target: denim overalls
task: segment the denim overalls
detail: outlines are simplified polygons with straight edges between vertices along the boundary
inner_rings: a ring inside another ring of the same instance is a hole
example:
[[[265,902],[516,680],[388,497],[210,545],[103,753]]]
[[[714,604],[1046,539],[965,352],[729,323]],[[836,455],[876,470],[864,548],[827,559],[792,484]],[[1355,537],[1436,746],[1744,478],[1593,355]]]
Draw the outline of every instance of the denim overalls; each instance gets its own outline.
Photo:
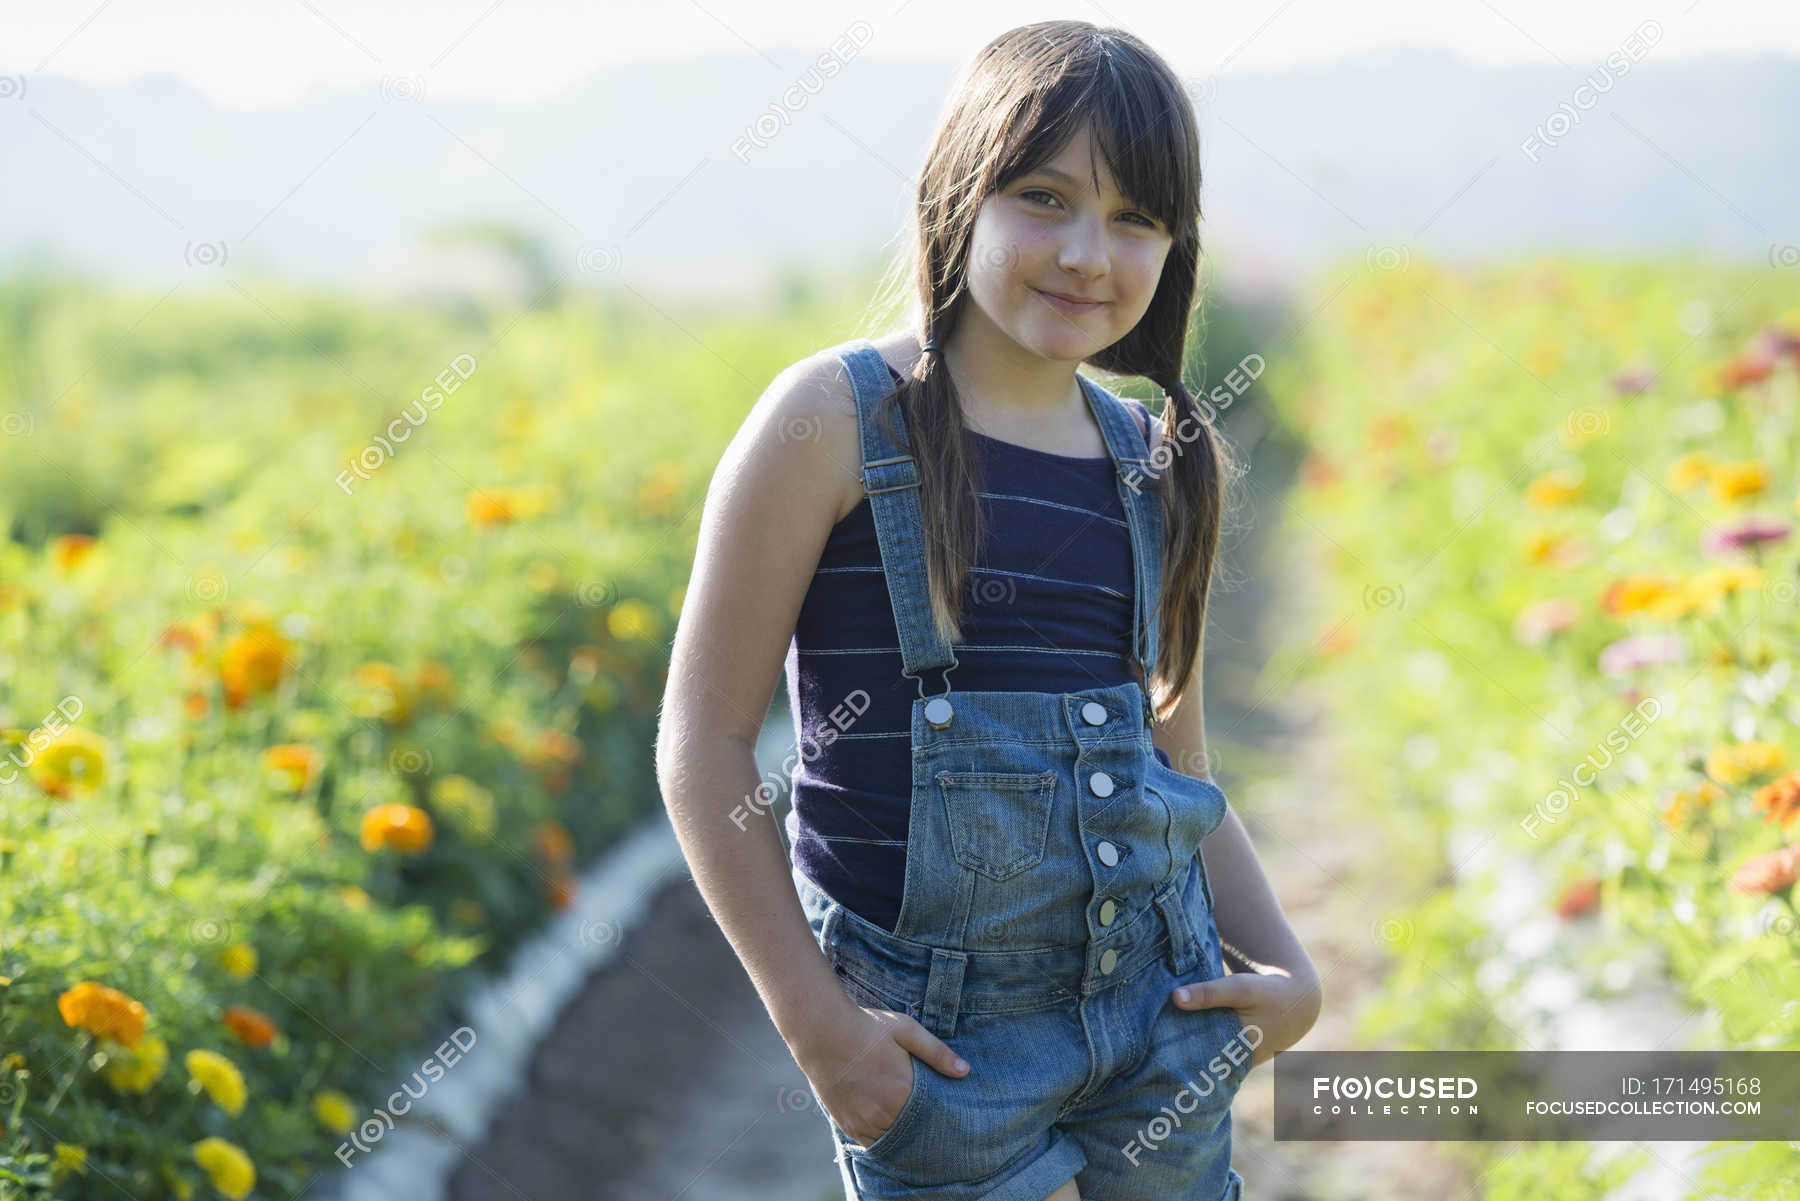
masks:
[[[863,469],[906,675],[920,687],[911,712],[912,784],[905,881],[897,929],[890,934],[832,900],[796,867],[793,880],[818,943],[853,1001],[909,1014],[971,1064],[964,1078],[947,1077],[914,1056],[912,1092],[889,1130],[864,1147],[831,1122],[847,1198],[1040,1201],[1073,1176],[1083,1201],[1232,1201],[1242,1196],[1242,1178],[1231,1167],[1231,1102],[1249,1069],[1254,1042],[1231,1007],[1183,1011],[1169,998],[1174,986],[1225,974],[1200,842],[1223,821],[1227,799],[1217,786],[1163,766],[1153,753],[1146,692],[1138,681],[1068,693],[954,691],[949,680],[957,660],[930,620],[917,470],[897,411],[898,445],[884,434],[874,408],[894,387],[881,353],[865,338],[834,346],[854,381]],[[1119,399],[1078,374],[1118,472],[1133,552],[1137,670],[1145,680],[1158,643],[1149,601],[1159,593],[1163,518],[1142,432]]]

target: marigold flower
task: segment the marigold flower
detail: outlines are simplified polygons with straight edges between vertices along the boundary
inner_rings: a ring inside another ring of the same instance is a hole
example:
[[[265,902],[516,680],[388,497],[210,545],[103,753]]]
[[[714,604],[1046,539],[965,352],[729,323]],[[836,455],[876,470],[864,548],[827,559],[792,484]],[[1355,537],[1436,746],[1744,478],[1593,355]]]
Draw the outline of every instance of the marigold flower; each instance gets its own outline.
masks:
[[[429,815],[415,806],[395,802],[378,806],[366,812],[361,829],[361,843],[365,850],[373,852],[387,847],[406,854],[419,853],[429,848],[434,839],[434,827]]]
[[[565,826],[553,819],[538,823],[533,832],[533,849],[540,859],[549,863],[564,864],[570,859],[573,849],[572,838]]]
[[[258,965],[258,955],[253,946],[243,942],[236,942],[226,947],[220,954],[220,962],[225,971],[235,979],[246,979],[255,973]]]
[[[50,540],[46,549],[50,564],[59,575],[67,575],[92,555],[98,546],[98,538],[88,534],[67,534]]]
[[[1751,894],[1775,893],[1792,887],[1800,877],[1800,846],[1790,846],[1755,856],[1739,867],[1729,882],[1729,887],[1736,891]]]
[[[144,1094],[160,1078],[167,1064],[169,1049],[165,1040],[158,1035],[146,1033],[134,1048],[121,1047],[109,1057],[103,1073],[109,1084],[120,1093]]]
[[[358,691],[351,701],[351,710],[358,716],[379,718],[393,725],[405,724],[412,716],[415,700],[412,688],[392,663],[372,661],[359,665],[353,673],[353,681]]]
[[[1800,817],[1800,771],[1792,771],[1773,782],[1758,789],[1754,795],[1755,809],[1765,812],[1765,821],[1777,822],[1784,831]]]
[[[317,780],[321,771],[322,757],[317,749],[304,744],[292,743],[268,747],[262,753],[261,762],[265,776],[276,790],[297,795],[308,791]]]
[[[483,845],[491,839],[498,822],[493,794],[463,775],[449,774],[433,780],[431,787],[432,805],[462,837],[474,845]]]
[[[1782,769],[1787,763],[1786,753],[1780,746],[1763,741],[1749,741],[1740,743],[1723,745],[1714,749],[1705,759],[1706,774],[1724,785],[1742,784],[1754,776],[1771,774]]]
[[[36,754],[29,767],[29,773],[34,783],[46,794],[62,799],[70,799],[78,793],[90,794],[104,782],[111,745],[105,738],[79,727],[66,726],[55,734]]]
[[[242,1076],[235,1064],[225,1056],[209,1050],[197,1049],[187,1053],[184,1061],[192,1079],[201,1085],[210,1098],[229,1114],[235,1117],[241,1114],[247,1099],[247,1089]]]
[[[340,1135],[349,1133],[355,1125],[355,1110],[353,1102],[346,1094],[336,1090],[324,1089],[315,1094],[312,1104],[313,1114],[326,1128]]]
[[[256,694],[272,692],[278,688],[292,657],[293,645],[269,622],[260,622],[232,636],[222,649],[219,669],[228,707],[235,710]]]
[[[88,1031],[101,1038],[109,1038],[129,1048],[136,1047],[143,1035],[148,1014],[141,1003],[118,990],[90,981],[83,981],[65,992],[58,998],[58,1010],[67,1025]]]
[[[660,628],[656,613],[649,605],[639,600],[627,598],[621,601],[610,610],[607,617],[607,627],[612,636],[622,641],[653,640],[657,635]]]
[[[225,1026],[252,1048],[261,1049],[269,1045],[279,1033],[276,1025],[269,1017],[253,1007],[234,1003],[225,1008],[222,1019]]]
[[[490,488],[474,490],[466,498],[466,511],[469,522],[474,526],[495,526],[511,523],[516,518],[514,498],[511,492],[505,489]]]
[[[215,1136],[205,1138],[191,1145],[194,1159],[207,1173],[214,1187],[233,1201],[242,1201],[255,1185],[256,1176],[254,1166],[248,1155],[238,1146],[224,1139]]]

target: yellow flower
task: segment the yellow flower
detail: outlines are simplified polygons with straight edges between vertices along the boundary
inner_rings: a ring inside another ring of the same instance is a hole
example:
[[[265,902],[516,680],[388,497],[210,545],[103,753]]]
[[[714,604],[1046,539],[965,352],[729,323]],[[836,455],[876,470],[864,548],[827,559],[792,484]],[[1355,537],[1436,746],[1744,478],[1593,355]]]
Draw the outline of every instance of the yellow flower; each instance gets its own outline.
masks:
[[[109,1058],[103,1074],[109,1083],[117,1092],[143,1094],[160,1078],[167,1064],[169,1049],[164,1039],[154,1034],[146,1034],[135,1048],[121,1048]]]
[[[237,942],[226,947],[220,955],[220,962],[225,971],[234,978],[240,980],[248,978],[256,972],[259,960],[257,952],[250,944]]]
[[[355,1126],[355,1111],[351,1099],[339,1090],[324,1089],[315,1094],[312,1107],[315,1117],[326,1127],[335,1133],[346,1134]]]
[[[84,981],[65,992],[58,998],[58,1009],[66,1024],[73,1028],[85,1029],[101,1038],[109,1038],[129,1048],[135,1048],[143,1035],[147,1014],[143,1004],[117,990],[91,981]]]
[[[1705,768],[1707,775],[1724,784],[1733,785],[1740,784],[1755,776],[1771,774],[1782,769],[1788,762],[1784,750],[1778,745],[1757,741],[1751,741],[1717,747],[1706,757]]]
[[[1692,610],[1694,599],[1680,582],[1653,575],[1640,574],[1621,577],[1610,584],[1601,599],[1601,609],[1610,615],[1622,617],[1637,613],[1645,613],[1657,618],[1676,618]]]
[[[1667,481],[1672,488],[1684,491],[1707,481],[1715,465],[1714,459],[1705,451],[1695,451],[1682,456],[1671,465],[1667,474]]]
[[[648,640],[655,637],[659,629],[655,611],[648,605],[635,599],[624,599],[612,608],[607,617],[608,628],[613,637],[623,640]]]
[[[1709,613],[1717,611],[1724,596],[1735,592],[1759,590],[1762,586],[1764,573],[1760,568],[1750,565],[1730,565],[1704,569],[1686,581],[1684,587],[1696,609]]]
[[[1537,477],[1526,487],[1526,500],[1535,507],[1547,508],[1565,504],[1580,494],[1583,486],[1583,478],[1581,472],[1565,470],[1547,473]]]
[[[471,526],[492,526],[511,523],[516,517],[514,497],[508,489],[491,488],[470,492],[466,499],[466,513]]]
[[[485,844],[493,835],[497,823],[493,794],[463,775],[449,774],[434,780],[431,789],[432,804],[466,840],[475,845]]]
[[[68,799],[78,792],[91,793],[103,782],[110,745],[105,739],[79,727],[69,726],[58,733],[37,753],[30,766],[30,774],[40,789],[48,795]]]
[[[247,1090],[242,1076],[237,1067],[223,1055],[207,1050],[193,1050],[186,1055],[185,1062],[191,1076],[221,1108],[233,1116],[241,1114],[247,1098]]]
[[[58,575],[68,575],[94,552],[98,545],[97,537],[86,534],[70,534],[57,537],[49,542],[46,549],[51,564]]]
[[[71,1174],[85,1175],[87,1153],[84,1147],[62,1143],[55,1143],[53,1153],[52,1176],[54,1181],[59,1183]]]
[[[218,1137],[209,1137],[192,1144],[194,1159],[208,1174],[214,1186],[233,1201],[241,1201],[254,1187],[256,1176],[252,1162],[246,1153],[233,1143]]]
[[[368,893],[360,887],[353,885],[345,885],[339,891],[339,895],[346,908],[359,912],[367,912],[371,906],[371,899]]]
[[[193,1194],[193,1188],[186,1178],[165,1161],[159,1165],[161,1178],[179,1201],[191,1201]]]
[[[415,698],[412,686],[391,663],[373,661],[362,664],[354,670],[353,678],[357,691],[351,702],[352,711],[359,716],[380,718],[397,726],[409,721],[413,713]]]
[[[1715,498],[1722,500],[1732,500],[1759,493],[1767,486],[1767,471],[1759,460],[1744,460],[1716,465],[1710,473],[1710,481]]]

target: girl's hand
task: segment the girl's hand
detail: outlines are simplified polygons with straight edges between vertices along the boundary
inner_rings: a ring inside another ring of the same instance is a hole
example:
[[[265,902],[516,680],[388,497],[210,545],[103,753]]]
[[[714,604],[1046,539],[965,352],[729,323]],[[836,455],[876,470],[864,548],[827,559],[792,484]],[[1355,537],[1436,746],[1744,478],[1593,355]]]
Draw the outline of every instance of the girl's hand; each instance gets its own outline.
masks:
[[[1187,1011],[1223,1006],[1235,1008],[1246,1029],[1259,1027],[1261,1040],[1252,1052],[1252,1067],[1262,1064],[1298,1042],[1315,1023],[1322,1006],[1322,991],[1316,976],[1297,977],[1278,968],[1263,972],[1243,972],[1182,986],[1171,995],[1174,1005]]]
[[[831,1119],[860,1146],[870,1146],[889,1130],[910,1098],[914,1086],[912,1058],[918,1057],[926,1066],[954,1079],[966,1076],[970,1069],[949,1046],[906,1014],[848,1003],[828,1028],[809,1044],[807,1058],[797,1061],[814,1086]]]

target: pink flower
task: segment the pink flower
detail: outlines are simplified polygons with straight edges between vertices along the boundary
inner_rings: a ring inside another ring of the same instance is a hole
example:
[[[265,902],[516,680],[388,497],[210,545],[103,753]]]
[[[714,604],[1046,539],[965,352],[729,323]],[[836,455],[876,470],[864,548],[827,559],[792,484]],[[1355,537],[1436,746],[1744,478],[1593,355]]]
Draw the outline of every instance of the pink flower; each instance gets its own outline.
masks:
[[[1523,643],[1534,646],[1542,644],[1554,634],[1567,629],[1574,625],[1579,616],[1579,608],[1573,601],[1558,597],[1531,604],[1521,611],[1514,625],[1515,636]]]
[[[1729,886],[1734,890],[1750,894],[1773,893],[1792,887],[1800,877],[1800,845],[1786,847],[1754,857],[1741,866],[1731,879]]]
[[[1658,373],[1653,367],[1643,366],[1625,370],[1614,376],[1610,384],[1619,395],[1630,395],[1646,391],[1657,381]]]
[[[1607,676],[1619,677],[1652,665],[1678,661],[1684,653],[1685,646],[1681,639],[1671,634],[1633,636],[1613,643],[1602,650],[1598,660],[1599,669]]]
[[[1765,544],[1784,540],[1789,536],[1790,528],[1786,523],[1767,517],[1752,515],[1712,527],[1702,537],[1702,547],[1708,553],[1717,556],[1728,555],[1732,552],[1758,548]]]

